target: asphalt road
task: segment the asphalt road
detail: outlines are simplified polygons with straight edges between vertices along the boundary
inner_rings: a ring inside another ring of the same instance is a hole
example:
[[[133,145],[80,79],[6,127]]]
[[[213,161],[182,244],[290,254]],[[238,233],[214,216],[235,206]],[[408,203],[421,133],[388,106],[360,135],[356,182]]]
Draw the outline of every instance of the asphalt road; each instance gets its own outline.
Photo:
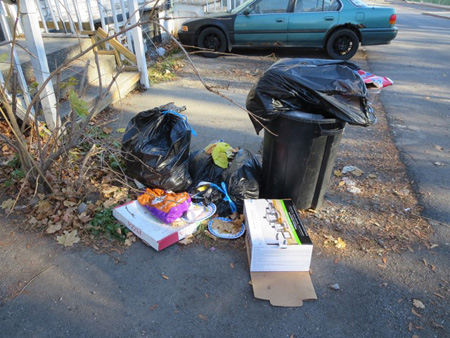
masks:
[[[434,222],[435,230],[443,236],[448,231],[450,220],[450,89],[449,81],[450,77],[450,61],[450,19],[448,9],[438,8],[398,1],[378,1],[395,7],[397,11],[397,23],[399,34],[392,44],[383,46],[367,46],[368,61],[372,72],[390,77],[395,83],[393,87],[381,93],[381,99],[388,117],[397,146],[418,194],[420,201],[424,208],[423,215],[435,221],[446,223],[447,226]],[[439,13],[448,14],[441,17]]]
[[[116,253],[100,254],[93,249],[79,246],[64,251],[51,237],[21,232],[0,217],[0,337],[256,337],[414,337],[449,337],[448,311],[449,263],[448,226],[435,222],[439,246],[433,250],[424,249],[390,256],[386,267],[380,268],[380,259],[359,252],[354,256],[345,257],[337,263],[335,257],[316,251],[312,263],[314,285],[319,299],[300,308],[277,308],[254,298],[249,282],[247,257],[243,248],[194,245],[187,247],[174,245],[159,253],[139,242],[121,255]],[[390,46],[366,47],[372,73],[391,77],[396,84],[380,94],[410,174],[419,190],[431,193],[421,196],[426,215],[437,221],[448,222],[448,197],[444,193],[449,186],[448,91],[448,51],[450,22],[422,15],[424,8],[403,3],[390,3],[398,9],[400,34]],[[139,111],[157,106],[157,101],[182,100],[197,113],[192,118],[199,135],[204,135],[202,143],[230,128],[225,120],[235,121],[234,133],[227,136],[248,146],[257,146],[260,140],[254,134],[247,121],[235,119],[229,104],[223,100],[211,99],[191,86],[183,87],[176,84],[157,85],[149,92],[129,97],[123,109]],[[414,309],[413,299],[421,300],[425,305],[425,309]],[[238,103],[245,99],[245,94],[234,93]],[[222,119],[207,119],[208,114],[223,115]],[[340,284],[340,291],[329,288],[336,283]],[[434,39],[441,42],[424,47]],[[325,54],[316,52],[313,57],[321,57]]]

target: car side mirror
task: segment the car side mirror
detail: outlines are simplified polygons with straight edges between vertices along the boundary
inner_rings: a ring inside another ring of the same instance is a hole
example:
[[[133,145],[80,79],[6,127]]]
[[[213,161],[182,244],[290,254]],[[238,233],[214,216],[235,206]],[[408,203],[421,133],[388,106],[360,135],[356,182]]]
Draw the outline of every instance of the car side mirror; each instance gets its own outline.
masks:
[[[246,17],[247,16],[250,14],[250,10],[248,8],[244,10],[243,13]]]

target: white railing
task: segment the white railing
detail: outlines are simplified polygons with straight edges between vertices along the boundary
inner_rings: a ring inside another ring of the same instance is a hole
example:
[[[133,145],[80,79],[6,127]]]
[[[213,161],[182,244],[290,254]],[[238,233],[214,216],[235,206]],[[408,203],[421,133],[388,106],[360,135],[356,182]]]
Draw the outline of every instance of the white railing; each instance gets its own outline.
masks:
[[[34,73],[38,83],[44,83],[50,74],[42,37],[58,35],[71,36],[78,36],[84,30],[94,30],[97,25],[102,27],[107,33],[118,32],[123,28],[135,24],[139,21],[141,11],[143,7],[139,7],[137,0],[22,0],[20,8],[21,13],[15,33],[24,35],[27,42],[28,49],[33,57],[30,57]],[[149,84],[146,61],[141,28],[137,26],[117,39],[136,55],[137,67],[141,74],[141,86],[149,89]],[[56,103],[55,94],[51,82],[49,82],[46,89],[41,95],[41,100],[47,125],[52,129],[57,127],[59,123],[59,117],[56,113]],[[17,7],[13,5],[5,5],[1,0],[0,7],[0,26],[7,45],[12,39],[10,22],[16,22]],[[30,98],[17,55],[13,53],[14,67],[18,73],[19,83],[24,94],[23,99],[24,108],[30,103]],[[5,81],[0,71],[0,85],[5,87]]]

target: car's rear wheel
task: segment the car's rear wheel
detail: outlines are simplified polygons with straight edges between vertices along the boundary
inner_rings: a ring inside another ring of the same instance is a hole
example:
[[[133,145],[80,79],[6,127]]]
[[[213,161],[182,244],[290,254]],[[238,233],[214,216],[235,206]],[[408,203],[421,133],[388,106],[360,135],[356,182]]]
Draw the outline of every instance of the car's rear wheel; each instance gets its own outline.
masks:
[[[350,29],[339,29],[331,34],[327,42],[326,47],[327,52],[330,57],[334,59],[347,60],[353,57],[356,53],[358,49],[359,45],[359,41],[358,37],[356,33]]]
[[[227,43],[226,37],[224,33],[220,29],[211,27],[205,29],[199,34],[198,41],[198,46],[201,48],[210,49],[216,53],[210,52],[206,52],[200,53],[205,57],[211,58],[218,57],[220,53],[224,53],[226,51]]]

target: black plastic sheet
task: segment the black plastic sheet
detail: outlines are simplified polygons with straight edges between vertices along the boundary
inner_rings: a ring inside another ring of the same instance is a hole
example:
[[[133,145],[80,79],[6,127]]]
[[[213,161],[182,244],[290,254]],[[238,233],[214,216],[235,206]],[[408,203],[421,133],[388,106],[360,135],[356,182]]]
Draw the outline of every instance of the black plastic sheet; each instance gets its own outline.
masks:
[[[136,179],[148,187],[179,192],[187,190],[192,183],[189,171],[189,159],[191,135],[191,126],[181,115],[174,113],[164,113],[158,107],[138,114],[129,122],[122,141],[122,149],[125,160],[127,174],[131,177]]]
[[[376,123],[376,118],[371,107],[368,103],[368,92],[362,78],[354,72],[360,68],[351,62],[335,60],[297,59],[283,59],[273,64],[252,88],[247,96],[246,107],[249,111],[256,115],[260,123],[252,116],[252,122],[257,133],[262,129],[262,125],[267,126],[284,111],[300,111],[308,113],[319,114],[329,118],[335,118],[353,125],[368,126]]]

